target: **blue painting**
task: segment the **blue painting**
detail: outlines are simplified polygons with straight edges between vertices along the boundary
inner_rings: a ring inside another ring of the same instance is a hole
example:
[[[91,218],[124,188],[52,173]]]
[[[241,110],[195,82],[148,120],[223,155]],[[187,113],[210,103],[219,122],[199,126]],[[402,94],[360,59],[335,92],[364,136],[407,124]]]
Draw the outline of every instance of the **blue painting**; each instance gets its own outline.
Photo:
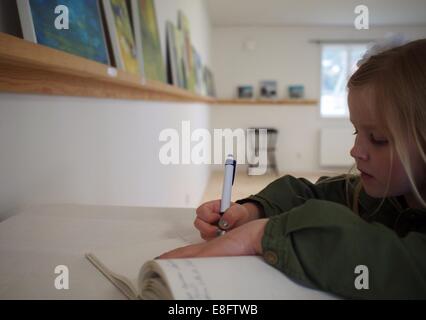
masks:
[[[109,59],[101,17],[99,4],[97,0],[30,0],[30,6],[37,42],[44,45],[73,54],[78,55],[105,64],[109,64]],[[69,29],[61,29],[59,30],[55,28],[55,19],[60,15],[55,13],[55,8],[59,5],[64,5],[68,8],[69,18]]]

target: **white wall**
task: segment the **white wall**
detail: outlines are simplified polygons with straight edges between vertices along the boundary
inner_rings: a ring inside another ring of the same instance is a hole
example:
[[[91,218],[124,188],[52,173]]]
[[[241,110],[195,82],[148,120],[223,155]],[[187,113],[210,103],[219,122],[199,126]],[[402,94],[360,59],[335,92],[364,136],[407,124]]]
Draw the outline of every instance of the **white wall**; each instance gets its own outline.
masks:
[[[159,150],[166,142],[159,142],[159,133],[166,128],[176,128],[180,133],[181,121],[190,120],[193,127],[208,128],[209,110],[208,106],[201,104],[188,104],[145,102],[117,100],[51,97],[28,95],[0,94],[0,211],[4,214],[18,206],[36,203],[75,203],[144,206],[186,206],[195,207],[199,203],[209,176],[208,167],[199,165],[161,165],[159,158]]]
[[[78,203],[115,205],[195,207],[199,204],[209,177],[210,169],[208,165],[182,165],[164,166],[159,162],[158,153],[164,142],[159,141],[159,131],[168,128],[181,129],[181,121],[190,120],[192,128],[209,128],[209,106],[205,104],[175,103],[85,98],[59,97],[0,93],[0,221],[23,206],[41,203]],[[185,12],[191,22],[193,44],[199,51],[205,63],[210,63],[210,27],[204,1],[194,0],[157,0],[157,13],[163,51],[165,48],[165,38],[164,29],[166,18],[176,22],[178,8]],[[0,18],[0,31],[14,30],[13,19],[3,20],[8,15],[2,14]],[[1,10],[13,9],[14,4],[9,6],[2,4]]]
[[[305,85],[306,98],[320,99],[320,45],[309,42],[313,39],[367,39],[383,37],[387,32],[402,32],[413,39],[426,37],[426,27],[383,27],[360,31],[347,27],[309,27],[214,27],[212,35],[212,60],[218,95],[224,98],[231,98],[235,96],[236,86],[243,84],[252,84],[258,90],[260,80],[278,80],[279,96],[284,98],[287,85],[296,83]],[[221,106],[213,105],[211,113],[211,128],[247,128],[253,126],[274,126],[280,131],[278,141],[277,157],[280,171],[286,172],[299,171],[309,172],[328,169],[319,167],[319,131],[324,127],[351,128],[349,120],[321,119],[319,115],[319,106],[239,106],[231,105]],[[256,42],[256,49],[252,51],[244,50],[244,43],[249,40]]]

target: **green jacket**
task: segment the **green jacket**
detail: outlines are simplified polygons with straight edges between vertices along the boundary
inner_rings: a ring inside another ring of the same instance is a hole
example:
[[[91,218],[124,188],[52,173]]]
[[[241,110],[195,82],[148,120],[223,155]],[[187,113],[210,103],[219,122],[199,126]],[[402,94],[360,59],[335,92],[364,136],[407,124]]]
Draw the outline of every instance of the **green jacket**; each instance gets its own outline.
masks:
[[[304,178],[297,179],[291,176],[283,176],[270,184],[257,194],[236,202],[240,204],[253,201],[263,207],[265,215],[269,218],[262,241],[263,254],[266,261],[299,283],[335,294],[344,298],[379,299],[426,299],[426,210],[408,208],[402,197],[394,198],[386,198],[380,207],[381,199],[369,197],[362,189],[359,196],[359,214],[354,213],[348,206],[347,192],[351,200],[354,192],[354,187],[346,184],[344,179],[325,182],[322,177],[315,185]],[[356,269],[358,265],[367,266],[368,276],[365,270]],[[354,184],[359,178],[351,177],[350,181]],[[365,288],[359,288],[360,282]]]

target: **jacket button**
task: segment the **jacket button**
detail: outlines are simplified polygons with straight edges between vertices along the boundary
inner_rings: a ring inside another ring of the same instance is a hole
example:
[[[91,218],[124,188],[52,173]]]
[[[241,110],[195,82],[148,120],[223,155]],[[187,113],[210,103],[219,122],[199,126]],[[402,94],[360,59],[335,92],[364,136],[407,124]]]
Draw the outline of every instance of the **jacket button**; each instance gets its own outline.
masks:
[[[264,258],[268,263],[272,265],[276,265],[278,262],[278,257],[276,253],[268,250],[268,251],[265,252],[263,256],[264,256]]]

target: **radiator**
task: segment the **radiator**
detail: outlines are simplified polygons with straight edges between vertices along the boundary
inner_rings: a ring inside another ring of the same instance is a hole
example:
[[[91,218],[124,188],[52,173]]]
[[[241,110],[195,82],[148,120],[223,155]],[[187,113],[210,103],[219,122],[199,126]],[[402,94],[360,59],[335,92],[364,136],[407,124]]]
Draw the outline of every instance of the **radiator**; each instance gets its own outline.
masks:
[[[350,150],[353,146],[355,138],[353,134],[353,129],[343,128],[323,128],[320,132],[320,166],[325,167],[349,167],[354,164],[354,159],[350,155]]]

